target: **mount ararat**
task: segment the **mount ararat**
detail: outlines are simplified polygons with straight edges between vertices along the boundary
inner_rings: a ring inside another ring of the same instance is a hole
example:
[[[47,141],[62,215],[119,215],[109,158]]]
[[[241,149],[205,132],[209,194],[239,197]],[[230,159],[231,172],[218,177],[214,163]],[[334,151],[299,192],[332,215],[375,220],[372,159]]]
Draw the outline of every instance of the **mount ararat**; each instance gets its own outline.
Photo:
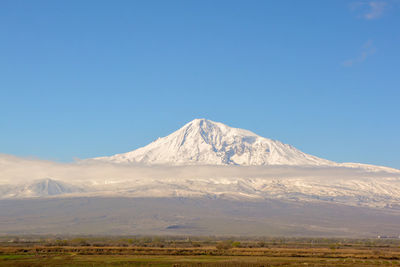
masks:
[[[99,157],[93,159],[99,161],[117,163],[137,163],[149,165],[165,165],[174,166],[197,165],[224,165],[247,166],[264,166],[279,165],[316,167],[321,166],[359,168],[370,171],[385,171],[389,172],[400,173],[400,170],[381,166],[356,163],[338,163],[311,155],[305,153],[288,144],[285,144],[279,141],[262,137],[250,131],[237,128],[233,128],[221,123],[205,119],[195,119],[176,131],[169,135],[158,139],[146,146],[126,153],[118,154],[108,157]]]
[[[173,133],[165,137],[160,138],[146,146],[130,152],[116,155],[109,157],[96,158],[96,160],[108,161],[118,163],[142,163],[150,165],[158,164],[175,165],[228,165],[251,166],[276,165],[312,165],[317,166],[334,164],[333,162],[310,155],[306,154],[291,146],[280,142],[259,136],[250,131],[231,127],[224,124],[204,119],[195,119]]]
[[[307,154],[287,144],[259,136],[252,132],[204,119],[195,119],[168,136],[160,138],[146,146],[126,153],[83,160],[73,163],[62,163],[0,155],[0,227],[5,233],[18,232],[22,229],[28,233],[49,233],[50,229],[55,233],[67,231],[100,234],[107,230],[117,234],[137,232],[166,234],[186,232],[190,234],[288,234],[299,233],[314,235],[373,235],[383,233],[376,231],[376,224],[382,225],[388,235],[400,233],[400,170],[386,167],[354,163],[338,163]],[[58,214],[56,218],[36,217],[36,214]],[[75,216],[72,227],[68,214]],[[182,225],[182,228],[168,228],[169,225]],[[270,233],[265,232],[267,228],[276,230]],[[101,228],[93,227],[100,222]],[[342,225],[351,225],[345,229]]]
[[[110,196],[114,195],[130,197],[202,197],[244,199],[282,199],[312,201],[327,201],[349,205],[359,205],[379,207],[400,205],[400,170],[385,167],[353,163],[337,163],[307,154],[287,144],[259,136],[249,131],[230,127],[223,124],[204,119],[195,119],[168,136],[160,138],[146,146],[133,151],[108,157],[92,158],[68,165],[47,163],[33,161],[0,157],[1,167],[4,171],[0,178],[0,198],[16,198],[70,196]],[[21,173],[21,169],[26,169],[27,173]],[[27,166],[33,166],[31,171]]]

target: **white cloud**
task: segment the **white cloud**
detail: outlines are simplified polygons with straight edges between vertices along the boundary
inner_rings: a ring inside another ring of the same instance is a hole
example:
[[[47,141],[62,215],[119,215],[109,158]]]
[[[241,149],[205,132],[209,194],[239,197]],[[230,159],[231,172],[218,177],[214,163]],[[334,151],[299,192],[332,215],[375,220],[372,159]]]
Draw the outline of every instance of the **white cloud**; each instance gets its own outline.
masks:
[[[238,166],[153,166],[104,163],[105,162],[92,162],[58,163],[49,161],[21,158],[9,155],[0,154],[0,186],[5,185],[25,183],[46,178],[50,178],[68,183],[77,184],[93,181],[104,184],[107,181],[118,181],[141,180],[146,181],[154,179],[161,181],[164,179],[206,179],[218,177],[219,178],[262,178],[319,177],[323,177],[333,179],[336,177],[366,177],[380,175],[375,173],[362,171],[363,170],[341,167],[322,167],[316,168],[292,166],[247,166],[249,167]],[[392,176],[388,172],[385,176]],[[396,178],[400,174],[394,174]]]
[[[377,2],[373,1],[368,3],[369,7],[370,7],[369,12],[365,13],[364,16],[365,18],[369,20],[378,18],[382,16],[387,5],[387,3],[385,2]]]
[[[377,19],[383,16],[384,12],[389,8],[388,2],[384,1],[361,1],[359,2],[354,2],[349,6],[352,10],[360,12],[359,18],[360,17],[361,17],[367,20],[370,20]]]
[[[372,40],[368,40],[361,48],[361,52],[360,53],[357,57],[351,59],[345,60],[342,64],[346,67],[350,67],[354,65],[355,64],[364,62],[369,56],[374,54],[376,51],[376,49],[374,45]]]

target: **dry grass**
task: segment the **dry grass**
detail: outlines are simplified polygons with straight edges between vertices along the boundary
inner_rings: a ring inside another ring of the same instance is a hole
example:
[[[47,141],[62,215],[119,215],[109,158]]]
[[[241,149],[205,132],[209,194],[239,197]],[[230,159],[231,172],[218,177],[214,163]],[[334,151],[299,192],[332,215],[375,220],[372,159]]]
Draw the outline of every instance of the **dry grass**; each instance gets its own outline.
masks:
[[[369,247],[315,248],[284,248],[280,247],[262,248],[246,248],[216,249],[216,247],[182,248],[127,247],[56,246],[33,246],[29,247],[17,246],[2,246],[0,250],[0,266],[183,266],[297,266],[301,265],[308,266],[400,266],[400,247],[389,247],[373,248]]]

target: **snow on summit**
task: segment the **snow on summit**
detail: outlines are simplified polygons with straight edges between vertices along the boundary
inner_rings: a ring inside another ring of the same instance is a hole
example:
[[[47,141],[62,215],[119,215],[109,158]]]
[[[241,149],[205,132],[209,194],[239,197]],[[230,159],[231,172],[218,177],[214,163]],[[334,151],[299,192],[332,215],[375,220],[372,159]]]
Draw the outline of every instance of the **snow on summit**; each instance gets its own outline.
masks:
[[[146,146],[127,153],[119,154],[109,157],[104,157],[96,158],[96,160],[107,161],[118,163],[142,163],[150,165],[155,164],[178,165],[241,165],[245,166],[278,165],[333,165],[336,163],[307,154],[287,144],[259,136],[252,132],[244,129],[233,128],[221,123],[205,119],[195,119],[176,131],[166,137],[160,138]]]

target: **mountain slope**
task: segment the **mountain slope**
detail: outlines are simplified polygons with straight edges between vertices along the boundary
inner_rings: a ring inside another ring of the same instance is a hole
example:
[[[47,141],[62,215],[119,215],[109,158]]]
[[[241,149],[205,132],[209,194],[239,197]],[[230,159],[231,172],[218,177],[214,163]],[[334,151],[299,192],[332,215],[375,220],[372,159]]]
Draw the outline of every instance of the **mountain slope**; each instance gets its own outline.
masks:
[[[264,165],[335,165],[335,163],[330,161],[306,154],[291,146],[280,142],[259,136],[249,131],[230,127],[224,124],[204,119],[196,119],[184,125],[181,129],[165,137],[160,138],[146,146],[130,152],[107,157],[94,158],[97,160],[119,163],[134,163],[180,165],[241,165],[245,166]]]
[[[0,198],[27,198],[36,197],[57,196],[67,194],[84,192],[84,189],[69,184],[51,179],[45,178],[47,179],[37,180],[32,182],[28,184],[23,185],[11,186],[6,186],[0,187]]]

